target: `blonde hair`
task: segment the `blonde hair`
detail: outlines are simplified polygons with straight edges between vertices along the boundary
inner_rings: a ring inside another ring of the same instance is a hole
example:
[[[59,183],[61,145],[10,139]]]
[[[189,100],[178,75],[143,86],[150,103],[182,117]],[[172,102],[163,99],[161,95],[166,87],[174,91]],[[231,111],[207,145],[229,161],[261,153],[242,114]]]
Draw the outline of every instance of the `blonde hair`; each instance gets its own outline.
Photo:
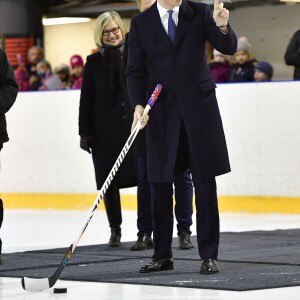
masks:
[[[141,2],[144,0],[136,0],[136,1],[139,11],[141,11]]]
[[[113,11],[109,11],[101,14],[97,18],[94,30],[94,40],[96,45],[101,47],[102,45],[103,47],[102,40],[103,33],[105,26],[114,21],[120,28],[121,32],[123,36],[124,37],[127,32],[127,31],[124,25],[120,16],[117,12]]]

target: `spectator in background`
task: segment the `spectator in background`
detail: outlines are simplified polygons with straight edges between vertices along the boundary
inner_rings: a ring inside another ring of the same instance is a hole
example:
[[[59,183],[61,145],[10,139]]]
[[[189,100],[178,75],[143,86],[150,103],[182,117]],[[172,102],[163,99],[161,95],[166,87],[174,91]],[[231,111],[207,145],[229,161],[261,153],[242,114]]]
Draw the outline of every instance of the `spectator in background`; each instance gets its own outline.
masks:
[[[256,82],[265,81],[271,81],[273,76],[273,68],[271,64],[265,61],[260,61],[256,63],[254,68],[255,70],[254,77]]]
[[[242,37],[238,39],[238,43],[237,50],[234,57],[236,62],[233,64],[230,79],[231,82],[253,82],[254,80],[254,60],[252,56],[252,47],[247,38],[243,37]]]
[[[44,51],[42,47],[36,45],[31,47],[30,47],[27,53],[27,55],[28,63],[26,67],[28,75],[28,79],[29,87],[30,90],[38,90],[39,86],[38,82],[39,82],[38,78],[37,69],[37,64],[44,59]]]
[[[50,77],[52,74],[52,70],[51,66],[49,62],[45,60],[42,60],[37,64],[36,69],[37,77],[35,83],[37,86],[38,87],[37,90],[47,90],[47,88],[44,83],[45,83],[46,79]],[[31,86],[31,81],[30,84]]]
[[[94,31],[94,36],[95,44],[99,47],[100,51],[90,55],[87,57],[81,90],[79,114],[79,123],[80,147],[92,155],[96,178],[97,189],[100,190],[120,153],[130,133],[132,114],[127,116],[127,112],[132,112],[131,108],[126,109],[125,93],[122,87],[121,80],[121,71],[124,37],[127,31],[118,13],[114,11],[103,13],[97,18]],[[104,196],[104,202],[109,223],[111,230],[111,235],[108,243],[110,247],[119,247],[121,238],[121,228],[122,218],[120,196],[120,188],[136,186],[136,171],[133,154],[129,151],[116,175],[113,179]]]
[[[300,80],[300,30],[299,30],[294,33],[294,34],[286,50],[285,56],[285,60],[286,64],[290,66],[294,66],[294,80]]]
[[[28,75],[27,69],[22,60],[22,56],[19,54],[17,54],[18,66],[14,71],[14,76],[19,88],[19,91],[27,91],[29,90]]]
[[[70,58],[71,72],[71,88],[74,89],[80,89],[82,84],[82,80],[84,67],[84,63],[82,57],[79,55],[74,55]]]
[[[55,74],[57,75],[61,82],[59,89],[63,90],[64,89],[70,89],[71,85],[71,83],[70,79],[71,79],[69,66],[65,64],[60,64],[56,66],[54,70]]]
[[[231,66],[228,59],[226,58],[228,57],[215,49],[213,51],[213,60],[209,65],[210,71],[216,83],[220,83],[229,82],[230,80]]]
[[[18,85],[19,89],[19,91],[29,91],[28,74],[24,66],[18,66],[14,71],[14,73],[15,79]]]
[[[0,48],[0,152],[3,147],[3,144],[9,140],[6,127],[6,119],[5,115],[13,105],[16,99],[18,91],[18,86],[15,80],[13,72],[11,67],[8,62],[5,52]],[[1,198],[0,200],[0,229],[2,224],[3,218],[3,203]],[[2,242],[0,237],[0,265],[2,262],[1,258]]]

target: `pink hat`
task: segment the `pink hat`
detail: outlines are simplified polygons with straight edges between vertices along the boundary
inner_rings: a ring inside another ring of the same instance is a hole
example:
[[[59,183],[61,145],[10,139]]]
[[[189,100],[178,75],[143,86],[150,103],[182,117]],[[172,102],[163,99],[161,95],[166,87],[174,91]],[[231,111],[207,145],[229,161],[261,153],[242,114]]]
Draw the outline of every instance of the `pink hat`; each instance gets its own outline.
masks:
[[[83,67],[84,65],[82,57],[79,55],[73,55],[70,59],[70,64],[72,68],[73,68],[77,66],[81,66]]]

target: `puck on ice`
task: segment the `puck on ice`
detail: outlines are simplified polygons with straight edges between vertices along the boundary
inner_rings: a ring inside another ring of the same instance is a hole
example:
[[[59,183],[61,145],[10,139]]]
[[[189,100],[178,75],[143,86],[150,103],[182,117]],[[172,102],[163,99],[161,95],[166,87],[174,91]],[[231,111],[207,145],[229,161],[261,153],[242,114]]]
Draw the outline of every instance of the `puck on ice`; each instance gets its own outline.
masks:
[[[59,294],[62,293],[67,293],[67,288],[54,288],[53,291],[53,293]]]

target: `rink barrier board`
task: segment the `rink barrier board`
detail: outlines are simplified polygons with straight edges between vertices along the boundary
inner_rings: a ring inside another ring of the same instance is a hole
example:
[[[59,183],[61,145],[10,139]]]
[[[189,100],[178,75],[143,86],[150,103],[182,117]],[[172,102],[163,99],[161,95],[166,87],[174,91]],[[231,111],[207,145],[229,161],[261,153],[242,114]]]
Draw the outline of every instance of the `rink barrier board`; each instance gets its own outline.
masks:
[[[30,193],[1,193],[5,209],[50,209],[77,210],[90,208],[95,200],[96,194],[64,194]],[[300,197],[258,196],[219,196],[218,199],[220,212],[234,212],[257,213],[272,213],[295,214],[300,213]],[[121,204],[123,210],[136,210],[137,206],[136,195],[121,194]],[[98,209],[104,210],[104,205],[101,200]]]

